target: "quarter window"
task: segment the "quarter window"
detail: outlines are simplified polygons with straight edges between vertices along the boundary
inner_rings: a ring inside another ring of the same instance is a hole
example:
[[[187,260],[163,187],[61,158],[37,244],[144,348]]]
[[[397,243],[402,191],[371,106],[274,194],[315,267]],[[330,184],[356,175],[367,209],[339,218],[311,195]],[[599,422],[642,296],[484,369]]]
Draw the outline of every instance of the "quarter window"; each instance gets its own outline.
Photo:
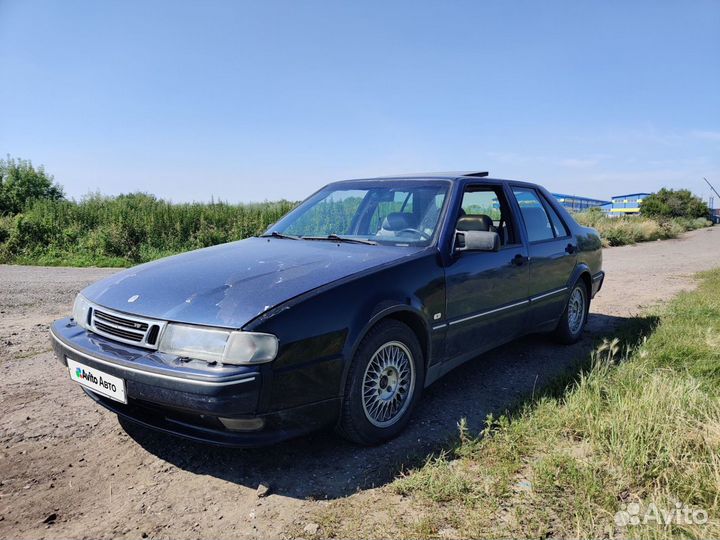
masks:
[[[550,205],[546,200],[545,202],[545,207],[550,217],[555,235],[557,238],[568,236],[569,232],[557,213]]]
[[[533,189],[521,188],[513,188],[513,192],[521,211],[526,228],[529,242],[535,242],[552,239],[556,236],[553,227],[544,206],[541,202],[537,193]]]

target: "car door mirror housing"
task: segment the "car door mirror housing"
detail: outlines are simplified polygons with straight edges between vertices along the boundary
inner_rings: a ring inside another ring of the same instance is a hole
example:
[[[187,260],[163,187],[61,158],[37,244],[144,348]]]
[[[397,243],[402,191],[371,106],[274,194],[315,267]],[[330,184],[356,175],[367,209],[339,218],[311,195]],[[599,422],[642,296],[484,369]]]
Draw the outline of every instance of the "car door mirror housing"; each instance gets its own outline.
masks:
[[[476,251],[498,251],[500,248],[500,238],[498,232],[484,231],[456,231],[455,252]]]

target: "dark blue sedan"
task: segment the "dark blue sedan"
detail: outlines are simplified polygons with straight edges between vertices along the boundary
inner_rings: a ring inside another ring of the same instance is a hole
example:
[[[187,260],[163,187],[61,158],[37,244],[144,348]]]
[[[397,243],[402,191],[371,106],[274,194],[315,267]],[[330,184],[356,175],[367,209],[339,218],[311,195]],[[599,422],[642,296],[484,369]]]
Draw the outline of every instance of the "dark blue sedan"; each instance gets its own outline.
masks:
[[[262,445],[333,425],[346,438],[362,444],[375,444],[396,436],[407,424],[424,389],[453,368],[501,344],[533,332],[552,332],[562,344],[580,340],[587,317],[589,302],[603,284],[601,241],[595,230],[578,225],[544,188],[530,183],[488,178],[485,172],[423,174],[336,182],[324,187],[258,237],[186,253],[128,269],[84,289],[75,301],[72,317],[56,321],[51,328],[52,342],[60,360],[92,399],[120,415],[148,427],[194,439],[230,446]]]

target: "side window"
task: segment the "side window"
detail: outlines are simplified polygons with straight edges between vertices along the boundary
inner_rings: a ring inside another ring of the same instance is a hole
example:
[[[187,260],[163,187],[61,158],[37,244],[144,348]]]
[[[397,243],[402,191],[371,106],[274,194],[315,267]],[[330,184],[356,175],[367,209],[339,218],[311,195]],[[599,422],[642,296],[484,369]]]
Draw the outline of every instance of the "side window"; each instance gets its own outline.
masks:
[[[501,189],[488,186],[469,186],[464,193],[461,205],[461,214],[458,220],[457,229],[462,230],[478,230],[495,232],[499,233],[501,245],[507,245],[515,243],[515,237],[508,207],[506,200]]]
[[[466,191],[463,196],[462,205],[462,209],[466,215],[488,215],[497,225],[501,217],[500,207],[497,195],[494,191],[488,190],[483,191]]]
[[[555,237],[554,230],[549,217],[535,190],[526,188],[513,187],[513,192],[521,211],[525,224],[529,241],[534,242],[552,239]]]
[[[556,237],[564,237],[569,235],[569,232],[557,213],[550,205],[546,200],[545,203],[545,207],[550,217],[554,232]]]

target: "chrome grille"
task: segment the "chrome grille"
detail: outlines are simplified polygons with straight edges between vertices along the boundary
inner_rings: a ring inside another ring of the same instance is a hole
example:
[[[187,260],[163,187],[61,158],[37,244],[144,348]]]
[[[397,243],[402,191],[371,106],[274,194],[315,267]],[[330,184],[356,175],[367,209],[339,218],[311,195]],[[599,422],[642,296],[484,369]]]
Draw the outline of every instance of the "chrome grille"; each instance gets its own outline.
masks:
[[[97,334],[125,343],[132,344],[153,349],[157,349],[159,335],[166,323],[162,321],[156,321],[110,311],[104,308],[92,307],[90,317],[90,329]]]
[[[149,325],[145,322],[139,322],[119,317],[96,309],[95,314],[96,320],[104,321],[111,324],[115,324],[122,327],[143,332],[147,331]]]

